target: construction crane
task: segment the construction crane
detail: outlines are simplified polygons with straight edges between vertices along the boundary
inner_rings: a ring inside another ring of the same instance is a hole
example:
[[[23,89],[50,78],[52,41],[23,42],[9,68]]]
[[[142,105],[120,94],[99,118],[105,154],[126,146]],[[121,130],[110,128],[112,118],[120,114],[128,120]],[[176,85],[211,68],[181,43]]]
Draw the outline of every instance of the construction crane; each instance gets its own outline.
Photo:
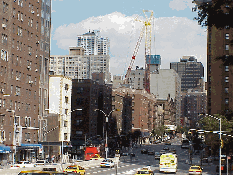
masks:
[[[136,56],[137,56],[142,39],[144,34],[145,34],[145,70],[144,87],[147,92],[150,92],[150,64],[151,46],[151,39],[152,27],[153,11],[151,10],[143,10],[144,15],[145,15],[146,19],[145,21],[140,20],[136,18],[135,21],[138,21],[143,23],[143,26],[141,30],[140,35],[138,39],[132,56],[126,75],[125,74],[124,84],[129,84],[129,78],[131,71],[132,68],[134,64]],[[148,11],[150,14],[149,18],[146,14]],[[149,59],[147,62],[147,55],[149,55],[148,58]],[[148,62],[149,60],[149,64]]]

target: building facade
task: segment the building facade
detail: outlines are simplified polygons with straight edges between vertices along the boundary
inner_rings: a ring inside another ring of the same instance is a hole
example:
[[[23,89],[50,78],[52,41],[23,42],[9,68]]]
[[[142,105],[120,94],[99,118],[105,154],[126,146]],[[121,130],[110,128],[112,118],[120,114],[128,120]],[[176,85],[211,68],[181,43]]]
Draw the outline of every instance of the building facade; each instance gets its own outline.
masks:
[[[207,44],[207,113],[212,115],[217,114],[227,115],[232,113],[233,109],[232,91],[233,91],[232,87],[233,77],[231,72],[233,67],[229,63],[223,64],[222,60],[216,59],[219,57],[227,58],[233,55],[233,51],[231,43],[233,31],[227,24],[224,28],[220,29],[214,27],[208,27]],[[223,12],[228,13],[229,9],[226,5],[222,7]],[[232,7],[232,2],[229,2],[228,6]]]
[[[117,129],[118,133],[122,132],[124,133],[138,131],[142,132],[143,135],[146,136],[153,130],[156,125],[155,120],[156,122],[157,114],[157,105],[155,96],[146,92],[145,90],[138,90],[129,88],[125,88],[123,87],[121,88],[113,89],[112,97],[113,101],[112,102],[113,108],[119,109],[122,112],[116,111],[114,111],[112,115],[116,119],[117,123]]]
[[[176,112],[176,122],[173,124],[178,125],[180,124],[181,106],[180,100],[181,86],[181,79],[177,73],[172,69],[160,69],[159,72],[151,74],[150,81],[150,92],[156,96],[158,98],[156,99],[167,100],[168,96],[172,99],[175,104]]]
[[[106,127],[105,118],[106,116],[102,113],[104,112],[107,116],[111,111],[111,86],[106,84],[100,84],[94,80],[86,79],[78,80],[80,79],[72,79],[72,110],[77,109],[83,109],[72,113],[71,124],[71,134],[72,150],[72,154],[76,154],[74,150],[80,149],[80,146],[85,146],[85,138],[90,140],[94,140],[98,137],[103,137],[105,132]],[[103,112],[100,112],[101,109]],[[96,77],[96,75],[93,76]]]
[[[140,69],[137,65],[135,70],[131,70],[131,71],[130,75],[128,79],[128,83],[130,87],[130,88],[134,89],[138,89],[140,90],[144,89],[144,85],[145,81],[144,83],[145,73],[145,68],[144,70],[142,66]]]
[[[110,56],[108,55],[84,55],[85,50],[81,47],[70,47],[70,51],[69,55],[51,55],[50,59],[49,68],[50,71],[54,72],[55,75],[62,75],[67,76],[73,79],[92,79],[92,73],[97,72],[101,72],[105,73],[105,82],[110,84],[111,80],[111,76],[109,70],[109,64]]]
[[[90,31],[82,35],[78,35],[77,38],[77,47],[83,47],[85,51],[84,50],[84,55],[109,55],[110,45],[110,43],[108,37],[101,37],[98,35],[99,31],[95,31],[91,32]]]
[[[0,43],[1,53],[1,57],[0,61],[1,67],[1,92],[0,96],[1,132],[1,143],[7,145],[11,145],[12,155],[8,158],[10,161],[27,160],[34,161],[39,157],[40,151],[40,147],[37,143],[41,139],[39,129],[41,119],[44,117],[46,109],[48,105],[48,73],[48,65],[50,42],[51,10],[51,4],[50,0],[38,1],[19,1],[21,0],[7,1],[3,0],[0,12],[2,19],[2,25],[0,29],[2,36],[2,42]]]
[[[170,65],[170,69],[172,69],[176,71],[179,75],[181,79],[181,91],[186,91],[189,89],[194,88],[197,86],[199,79],[204,77],[204,68],[202,63],[201,62],[197,62],[197,58],[196,60],[195,57],[191,56],[183,56],[181,60],[180,58],[180,62],[171,62]]]

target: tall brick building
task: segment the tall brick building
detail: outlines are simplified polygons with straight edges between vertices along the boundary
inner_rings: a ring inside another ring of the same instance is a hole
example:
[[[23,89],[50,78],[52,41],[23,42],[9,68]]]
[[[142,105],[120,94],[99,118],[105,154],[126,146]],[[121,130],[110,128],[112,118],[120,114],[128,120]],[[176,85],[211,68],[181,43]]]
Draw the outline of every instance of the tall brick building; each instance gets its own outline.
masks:
[[[42,138],[39,131],[40,121],[43,126],[45,111],[48,107],[48,65],[50,42],[51,10],[51,4],[50,0],[22,1],[24,0],[2,0],[0,13],[2,20],[0,31],[2,35],[0,45],[1,56],[0,63],[1,64],[0,73],[1,80],[0,85],[0,114],[1,119],[0,121],[1,143],[11,146],[12,153],[16,153],[15,160],[29,159],[29,160],[38,158],[40,151],[38,141],[43,139]],[[9,154],[9,160],[13,160],[13,154]],[[35,147],[31,147],[33,143]],[[28,149],[29,146],[32,150]]]

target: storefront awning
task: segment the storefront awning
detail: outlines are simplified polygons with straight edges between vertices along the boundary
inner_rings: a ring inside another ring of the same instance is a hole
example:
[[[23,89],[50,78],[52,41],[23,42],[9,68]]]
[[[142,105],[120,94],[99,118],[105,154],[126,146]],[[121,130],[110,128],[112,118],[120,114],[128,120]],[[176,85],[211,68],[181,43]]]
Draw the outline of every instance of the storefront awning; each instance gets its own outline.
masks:
[[[21,144],[21,147],[37,147],[42,148],[42,144]]]
[[[9,146],[1,145],[0,146],[0,153],[10,153],[11,151],[10,147]]]

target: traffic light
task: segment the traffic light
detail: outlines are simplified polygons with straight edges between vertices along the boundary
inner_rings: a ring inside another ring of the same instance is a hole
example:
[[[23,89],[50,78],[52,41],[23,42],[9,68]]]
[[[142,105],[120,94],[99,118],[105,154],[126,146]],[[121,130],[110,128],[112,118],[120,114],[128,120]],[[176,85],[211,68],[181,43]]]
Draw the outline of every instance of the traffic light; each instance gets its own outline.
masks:
[[[118,150],[117,148],[115,151],[115,154],[119,154],[120,152],[119,148]]]
[[[221,147],[222,149],[224,144],[222,139],[220,141],[221,143]]]

